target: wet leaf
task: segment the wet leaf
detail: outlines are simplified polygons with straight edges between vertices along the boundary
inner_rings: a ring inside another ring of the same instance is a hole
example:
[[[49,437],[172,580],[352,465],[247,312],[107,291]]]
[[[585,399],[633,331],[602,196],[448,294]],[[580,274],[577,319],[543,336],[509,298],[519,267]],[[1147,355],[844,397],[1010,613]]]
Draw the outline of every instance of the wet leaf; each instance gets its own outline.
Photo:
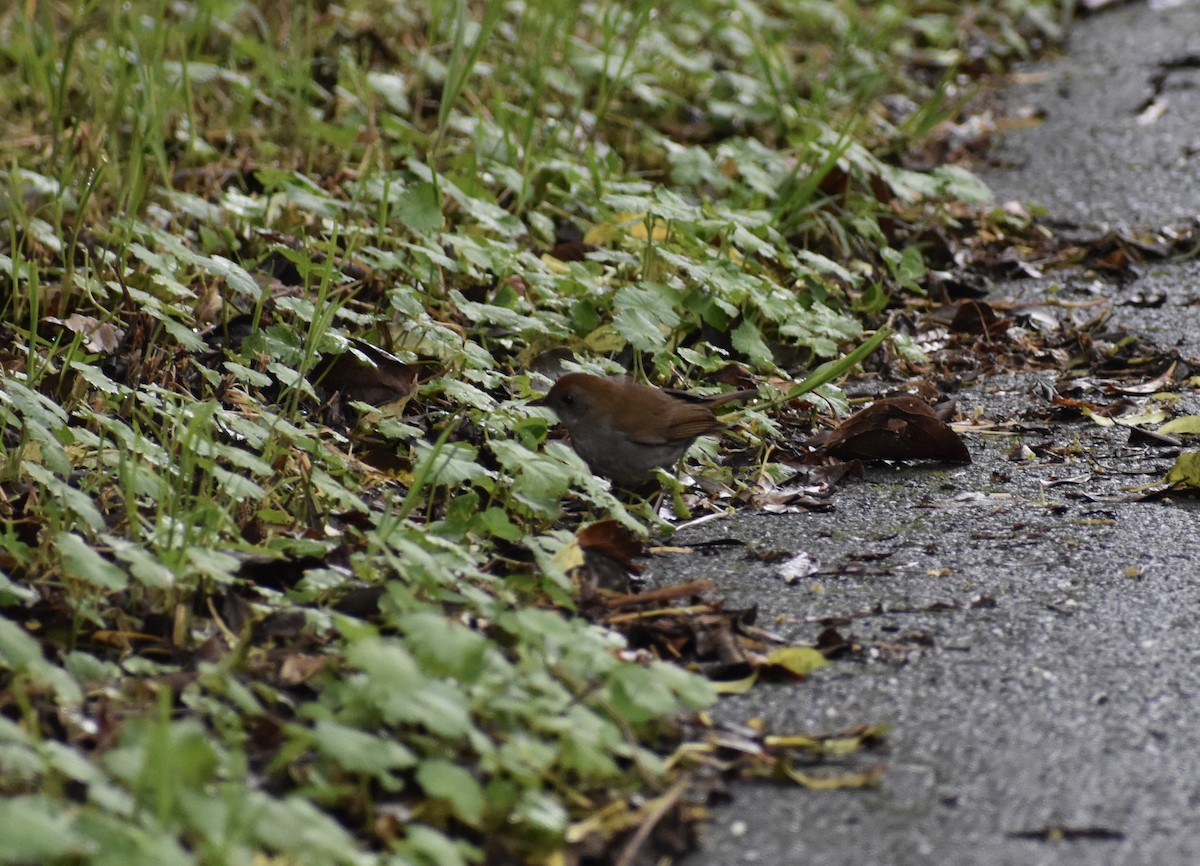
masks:
[[[882,399],[846,419],[833,433],[824,446],[826,452],[840,457],[873,460],[897,460],[930,459],[967,463],[972,462],[966,445],[954,430],[938,418],[933,408],[920,399],[908,395]]]
[[[1183,442],[1175,436],[1166,435],[1156,431],[1149,431],[1133,426],[1129,431],[1128,441],[1131,445],[1148,444],[1157,447],[1180,447]]]
[[[578,587],[581,600],[585,602],[595,597],[599,590],[624,593],[629,591],[631,577],[641,574],[644,568],[633,561],[633,557],[644,555],[644,542],[629,529],[613,519],[592,524],[580,530],[575,539],[582,554],[581,560],[570,572]]]
[[[1140,411],[1136,411],[1136,407],[1131,404],[1123,405],[1113,404],[1098,411],[1089,406],[1081,407],[1081,413],[1102,427],[1111,427],[1115,425],[1130,427],[1137,427],[1161,423],[1167,416],[1167,410],[1160,408],[1150,408]],[[1135,411],[1126,411],[1131,409]]]

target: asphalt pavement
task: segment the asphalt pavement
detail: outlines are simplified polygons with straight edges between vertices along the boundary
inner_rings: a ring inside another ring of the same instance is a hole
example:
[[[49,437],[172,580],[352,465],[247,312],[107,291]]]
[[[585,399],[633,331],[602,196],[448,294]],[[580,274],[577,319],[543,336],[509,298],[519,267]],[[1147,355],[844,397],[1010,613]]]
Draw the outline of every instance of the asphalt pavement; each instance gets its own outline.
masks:
[[[1129,489],[1163,477],[1174,452],[1128,441],[1128,431],[1082,420],[966,435],[974,460],[970,466],[878,466],[837,493],[833,512],[771,516],[743,513],[679,533],[678,543],[731,538],[743,544],[715,554],[654,560],[651,580],[714,579],[733,605],[758,604],[761,624],[798,642],[816,639],[823,617],[846,616],[843,633],[873,650],[866,660],[835,662],[803,683],[766,686],[722,701],[715,716],[734,724],[758,716],[777,732],[833,732],[866,722],[891,726],[882,751],[849,758],[845,771],[881,763],[887,767],[878,786],[866,790],[812,791],[785,784],[738,783],[733,803],[719,808],[689,866],[754,864],[1024,866],[1035,864],[1200,865],[1200,509],[1193,498],[1118,502]],[[999,199],[1042,203],[1063,231],[1088,227],[1184,224],[1200,217],[1200,1],[1129,4],[1079,22],[1072,32],[1067,56],[1028,68],[1005,97],[1011,108],[1029,104],[1046,112],[1043,124],[1008,134],[995,153],[1006,166],[984,174]],[[1133,292],[1161,294],[1161,305],[1116,305],[1111,323],[1192,359],[1200,356],[1200,265],[1184,262],[1143,266],[1131,283],[1078,274],[997,286],[996,297],[1091,299]],[[998,422],[1022,417],[1054,372],[980,378],[957,395],[964,410]],[[813,556],[817,572],[789,584],[774,565],[747,554],[750,548]],[[1177,412],[1200,414],[1195,389],[1181,388]]]

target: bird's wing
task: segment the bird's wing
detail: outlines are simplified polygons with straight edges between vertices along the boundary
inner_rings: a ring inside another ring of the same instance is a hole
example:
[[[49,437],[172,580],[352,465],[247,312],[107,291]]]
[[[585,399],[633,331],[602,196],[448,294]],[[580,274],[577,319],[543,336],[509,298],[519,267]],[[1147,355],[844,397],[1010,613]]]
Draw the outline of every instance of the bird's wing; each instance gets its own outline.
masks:
[[[667,433],[666,440],[688,440],[721,430],[725,427],[706,406],[691,404],[676,404],[666,429]]]

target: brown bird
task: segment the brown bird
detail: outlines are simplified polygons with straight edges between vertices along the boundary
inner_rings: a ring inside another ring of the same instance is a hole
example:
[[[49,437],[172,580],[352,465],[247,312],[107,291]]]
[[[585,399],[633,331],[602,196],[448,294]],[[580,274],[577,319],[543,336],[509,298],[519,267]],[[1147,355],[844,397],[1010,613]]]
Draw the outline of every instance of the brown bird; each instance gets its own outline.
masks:
[[[728,392],[709,398],[696,397],[637,383],[627,378],[603,377],[580,373],[570,373],[558,379],[548,394],[539,403],[553,410],[570,434],[571,445],[593,472],[624,486],[640,485],[650,479],[656,467],[671,468],[698,437],[717,433],[725,427],[711,411],[728,402],[755,394],[754,390]]]

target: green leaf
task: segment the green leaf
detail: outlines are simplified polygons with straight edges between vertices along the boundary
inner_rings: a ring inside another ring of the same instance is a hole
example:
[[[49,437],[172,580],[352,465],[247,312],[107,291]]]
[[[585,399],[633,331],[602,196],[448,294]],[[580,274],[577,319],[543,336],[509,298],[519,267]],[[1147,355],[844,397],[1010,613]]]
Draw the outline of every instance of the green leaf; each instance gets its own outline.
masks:
[[[79,833],[71,816],[62,803],[40,795],[7,798],[0,810],[0,864],[43,864],[71,856],[82,855],[95,847]]]
[[[280,799],[274,799],[262,793],[254,793],[247,796],[240,810],[255,837],[263,844],[279,851],[295,855],[296,863],[363,863],[362,859],[354,855],[358,847],[350,833],[332,817],[307,799],[297,796]]]
[[[436,486],[455,486],[468,481],[489,490],[495,474],[478,463],[478,450],[467,443],[446,441],[439,449],[423,442],[416,445],[416,463],[413,471],[414,477],[427,477],[427,483]]]
[[[110,534],[105,534],[100,537],[103,542],[112,549],[115,557],[128,566],[131,573],[139,582],[149,587],[162,589],[172,586],[175,581],[175,574],[150,552],[134,543]]]
[[[104,528],[104,519],[90,496],[82,491],[67,484],[44,467],[29,460],[23,460],[21,466],[23,470],[46,488],[54,499],[63,504],[90,529],[98,532]]]
[[[492,451],[505,469],[514,475],[511,491],[513,497],[535,515],[551,518],[556,517],[561,511],[562,500],[580,471],[587,471],[574,452],[569,453],[577,459],[567,466],[550,454],[560,453],[548,448],[548,453],[540,454],[534,453],[516,442],[497,438],[489,443]]]
[[[484,792],[477,780],[465,769],[449,761],[440,759],[430,759],[422,762],[417,770],[417,780],[427,794],[447,801],[460,819],[469,826],[476,827],[481,822],[484,804]]]
[[[405,635],[415,657],[422,662],[427,670],[437,677],[449,676],[466,683],[476,682],[482,673],[490,644],[482,635],[438,613],[416,611],[397,617],[397,625]]]
[[[937,186],[938,193],[946,199],[962,201],[969,204],[987,204],[994,199],[993,192],[982,179],[962,166],[951,164],[935,167],[931,174]]]
[[[766,344],[757,326],[748,319],[744,319],[731,333],[730,337],[733,348],[743,354],[755,364],[764,367],[774,367],[774,358],[772,352]]]
[[[186,556],[189,563],[201,573],[221,583],[233,582],[241,566],[239,559],[232,554],[209,548],[194,546],[186,549]]]
[[[0,617],[0,663],[11,670],[24,671],[36,663],[44,661],[40,646],[36,640],[17,624],[8,619]]]
[[[569,814],[561,801],[545,791],[525,789],[522,793],[519,801],[512,812],[512,819],[530,826],[540,833],[561,837],[566,832],[569,825]]]
[[[222,495],[236,501],[257,501],[262,499],[267,495],[263,487],[241,474],[232,472],[219,466],[213,465],[208,470]]]
[[[9,603],[17,603],[29,605],[38,599],[38,593],[30,587],[14,582],[5,571],[0,570],[0,606]],[[0,540],[9,546],[10,554],[17,544],[21,544],[14,539],[0,536]],[[22,557],[27,553],[27,549],[22,551]],[[12,598],[3,598],[8,595]]]
[[[376,774],[383,770],[402,769],[414,766],[417,761],[416,755],[408,748],[390,737],[377,735],[329,720],[320,720],[315,724],[312,734],[315,745],[323,753],[336,760],[343,769],[360,773]]]
[[[901,285],[911,290],[920,291],[919,281],[924,277],[925,271],[924,259],[919,249],[914,246],[906,247],[902,252],[889,248],[881,249],[880,254],[891,270],[894,277]]]
[[[622,664],[610,674],[608,682],[612,695],[613,705],[626,721],[635,724],[640,724],[657,717],[667,717],[677,711],[677,705],[671,690],[665,687],[656,671],[633,664]]]
[[[718,698],[711,682],[704,677],[671,663],[663,662],[655,662],[650,668],[665,687],[674,692],[688,709],[697,710],[711,706]]]
[[[524,535],[523,531],[510,520],[506,511],[498,507],[492,507],[480,512],[476,513],[471,523],[473,529],[483,535],[498,538],[510,542],[518,542]]]
[[[675,308],[679,301],[678,296],[669,288],[660,284],[646,283],[639,286],[628,286],[619,290],[613,300],[614,315],[613,325],[617,332],[636,350],[656,354],[665,348],[666,339],[679,325],[681,320]]]
[[[208,270],[212,273],[224,279],[227,286],[235,292],[256,300],[263,291],[252,276],[242,267],[236,263],[220,255],[215,255],[207,258]]]
[[[0,380],[3,386],[0,390],[0,403],[11,404],[22,417],[36,422],[48,429],[53,430],[66,427],[68,420],[68,416],[61,407],[47,397],[4,375]]]
[[[65,572],[71,576],[104,589],[115,591],[124,589],[128,582],[128,577],[123,569],[104,558],[76,534],[64,532],[58,534],[56,544],[62,558]]]
[[[14,671],[31,673],[40,681],[52,687],[62,703],[76,705],[82,701],[82,692],[78,684],[64,669],[46,660],[37,641],[18,625],[10,620],[0,616],[0,666]]]
[[[414,861],[424,866],[466,866],[481,859],[475,849],[463,842],[457,842],[434,828],[419,824],[410,824],[405,829],[407,838],[397,847],[400,854],[418,858]]]
[[[364,671],[369,679],[368,695],[390,723],[421,723],[450,741],[460,738],[474,730],[466,694],[455,684],[429,678],[422,672],[408,649],[399,641],[370,638],[357,641],[347,650],[347,660]]]
[[[130,393],[130,389],[111,380],[98,366],[73,360],[70,365],[71,369],[78,373],[89,385],[104,393],[112,395],[122,395]]]
[[[81,812],[77,821],[79,831],[98,851],[86,861],[89,866],[196,866],[197,860],[183,848],[178,840],[158,827],[146,828],[130,822],[126,816],[135,808],[131,803],[119,802],[120,793],[113,786],[94,783],[88,789],[89,801],[109,808],[116,814],[106,814],[90,811]]]
[[[424,182],[413,185],[398,198],[396,204],[396,212],[398,217],[415,235],[428,235],[441,230],[444,226],[445,222],[442,212],[437,187],[432,183]]]

